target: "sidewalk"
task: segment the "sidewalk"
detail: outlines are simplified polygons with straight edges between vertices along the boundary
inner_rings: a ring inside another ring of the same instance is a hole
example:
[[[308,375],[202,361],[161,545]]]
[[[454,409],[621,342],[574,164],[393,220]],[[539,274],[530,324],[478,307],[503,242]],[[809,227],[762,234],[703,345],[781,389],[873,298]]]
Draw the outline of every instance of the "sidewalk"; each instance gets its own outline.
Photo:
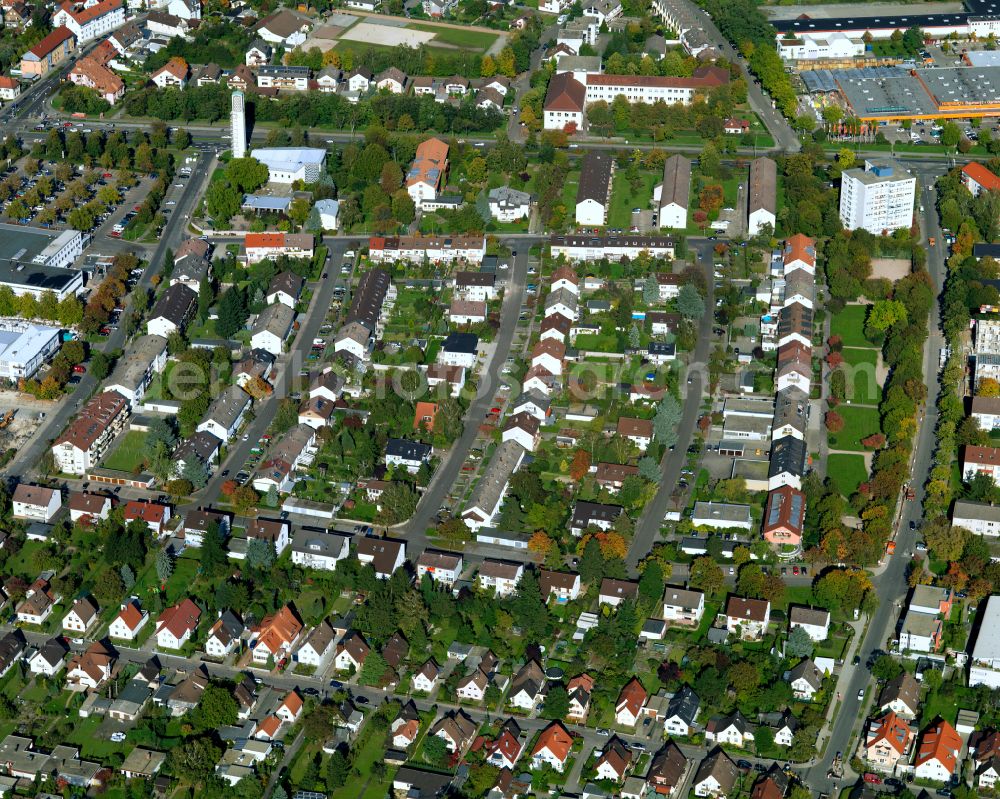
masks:
[[[824,722],[817,735],[816,752],[822,751],[825,740],[829,737],[834,715],[842,700],[843,694],[850,682],[856,668],[853,664],[853,659],[862,641],[870,616],[863,620],[847,622],[855,632],[843,658],[843,665],[838,677],[834,695],[828,707]],[[858,665],[863,668],[863,663]]]

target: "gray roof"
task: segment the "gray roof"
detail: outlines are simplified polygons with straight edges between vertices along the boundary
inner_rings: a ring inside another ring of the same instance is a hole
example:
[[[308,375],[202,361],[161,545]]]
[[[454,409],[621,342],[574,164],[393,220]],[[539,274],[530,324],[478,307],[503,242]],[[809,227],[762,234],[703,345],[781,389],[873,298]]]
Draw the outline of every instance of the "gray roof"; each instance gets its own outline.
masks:
[[[660,209],[671,204],[676,204],[684,208],[688,208],[690,193],[691,171],[691,160],[681,155],[673,155],[665,161],[660,200]]]
[[[756,210],[766,210],[773,214],[777,212],[776,199],[776,161],[766,157],[756,158],[751,162],[749,179],[748,204],[749,212],[752,213]]]
[[[704,502],[700,501],[695,504],[692,518],[703,519],[709,519],[715,522],[723,522],[742,523],[750,521],[750,507],[745,505],[715,502]]]
[[[362,275],[355,292],[345,323],[356,321],[360,322],[371,331],[375,330],[380,311],[391,283],[389,272],[375,267]]]
[[[798,430],[805,432],[807,421],[807,415],[809,407],[809,397],[804,391],[795,386],[790,386],[776,393],[774,412],[772,423],[772,429],[777,429],[786,424],[791,424]]]
[[[819,690],[822,686],[823,675],[812,660],[807,658],[791,669],[789,673],[789,681],[793,682],[799,679],[803,679],[815,690]]]
[[[955,502],[952,516],[954,523],[959,524],[961,520],[968,520],[1000,522],[1000,505],[959,499]]]
[[[497,448],[484,473],[475,487],[466,506],[467,511],[476,508],[489,512],[495,508],[503,493],[511,476],[521,461],[526,451],[521,445],[511,439],[501,443]]]
[[[735,764],[722,749],[717,749],[700,764],[694,779],[694,784],[697,785],[712,776],[721,787],[721,794],[725,796],[729,794],[735,785],[738,777],[738,770]]]
[[[698,713],[700,705],[700,698],[690,687],[685,685],[678,691],[670,701],[667,707],[666,714],[666,718],[680,717],[687,725],[693,724]]]
[[[119,360],[109,380],[109,385],[117,385],[132,391],[136,391],[144,381],[153,361],[166,351],[167,339],[158,335],[144,335],[135,339],[129,349]]]
[[[238,386],[230,386],[220,393],[209,407],[203,421],[213,421],[228,430],[237,420],[251,402],[250,396]]]
[[[345,534],[332,532],[320,532],[309,529],[299,529],[295,534],[291,542],[293,551],[329,557],[337,557],[341,552],[345,541],[350,541],[351,536]]]
[[[256,334],[264,331],[268,331],[283,340],[288,334],[294,320],[294,310],[283,303],[274,303],[263,309],[255,321],[251,333]]]
[[[785,436],[772,443],[771,454],[769,465],[769,477],[774,477],[785,472],[797,476],[803,476],[805,469],[806,447],[804,442],[791,436]]]

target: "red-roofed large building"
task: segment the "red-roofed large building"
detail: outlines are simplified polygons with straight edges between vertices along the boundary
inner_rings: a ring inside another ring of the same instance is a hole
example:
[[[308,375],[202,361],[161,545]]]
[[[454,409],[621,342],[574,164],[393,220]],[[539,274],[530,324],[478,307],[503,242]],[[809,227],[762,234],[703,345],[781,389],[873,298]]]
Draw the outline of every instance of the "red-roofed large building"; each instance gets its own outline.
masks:
[[[125,9],[123,0],[103,0],[87,7],[66,2],[62,4],[59,10],[54,14],[52,25],[67,27],[81,44],[93,40],[125,23]]]
[[[119,392],[107,391],[92,398],[81,410],[75,419],[51,447],[58,471],[69,474],[82,475],[96,466],[106,453],[110,445],[124,428],[129,418],[129,406],[127,401]]]
[[[312,258],[314,253],[314,237],[310,234],[298,234],[275,232],[248,233],[245,238],[245,247],[247,263],[253,264],[265,259],[274,260],[283,255],[294,258]]]
[[[190,639],[197,628],[201,614],[200,608],[190,599],[185,599],[180,603],[170,607],[163,611],[157,621],[154,635],[158,646],[167,649],[181,649]]]
[[[124,96],[125,85],[121,78],[105,65],[101,63],[99,58],[92,54],[79,59],[68,75],[69,80],[76,85],[94,89],[102,99],[113,105]]]
[[[961,173],[962,182],[975,197],[983,191],[995,191],[1000,190],[1000,178],[980,163],[976,162],[971,162],[962,168]]]
[[[76,40],[73,33],[68,27],[58,26],[21,57],[20,67],[24,77],[40,77],[45,75],[52,69],[67,61],[76,49]]]

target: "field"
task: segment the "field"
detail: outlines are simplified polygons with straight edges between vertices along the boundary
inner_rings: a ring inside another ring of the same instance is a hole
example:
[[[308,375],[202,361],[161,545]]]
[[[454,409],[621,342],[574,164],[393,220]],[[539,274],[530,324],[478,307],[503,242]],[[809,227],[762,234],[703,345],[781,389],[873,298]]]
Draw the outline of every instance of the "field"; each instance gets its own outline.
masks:
[[[860,454],[829,454],[827,465],[827,473],[843,496],[849,497],[856,492],[859,484],[867,479],[868,475],[866,470],[864,457]]]
[[[432,24],[414,22],[407,25],[407,29],[430,32],[434,34],[433,44],[450,46],[469,50],[485,52],[490,49],[498,37],[494,34],[482,31],[463,29],[447,28]]]
[[[829,433],[829,444],[831,449],[860,451],[864,449],[860,442],[861,439],[880,431],[880,423],[879,414],[876,408],[841,405],[834,410],[844,419],[845,425],[842,431],[838,433]]]
[[[657,176],[650,172],[640,172],[639,177],[643,183],[637,191],[632,191],[628,178],[623,170],[617,170],[613,182],[612,200],[608,215],[608,227],[629,231],[632,225],[632,208],[637,207],[645,209],[649,207],[649,199],[652,195],[653,188],[657,181]]]
[[[876,374],[878,351],[871,348],[857,348],[845,347],[842,352],[846,364],[854,369],[853,379],[850,371],[846,373],[847,398],[854,402],[864,404],[873,404],[879,401],[881,391]]]
[[[145,459],[146,447],[146,435],[140,431],[128,431],[120,440],[114,451],[107,457],[102,465],[106,468],[130,473],[141,467]]]
[[[840,336],[844,347],[856,347],[865,348],[870,347],[870,343],[865,338],[863,332],[868,307],[864,305],[849,305],[831,319],[831,335]]]

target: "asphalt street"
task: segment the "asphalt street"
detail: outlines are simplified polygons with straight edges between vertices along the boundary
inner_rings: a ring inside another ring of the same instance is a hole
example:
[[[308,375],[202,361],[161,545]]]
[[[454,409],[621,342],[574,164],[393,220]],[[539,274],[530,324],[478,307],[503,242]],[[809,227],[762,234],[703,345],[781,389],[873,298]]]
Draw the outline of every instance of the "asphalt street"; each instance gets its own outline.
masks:
[[[686,370],[690,383],[680,386],[684,400],[682,419],[677,431],[677,439],[673,450],[667,450],[661,462],[661,479],[659,487],[653,498],[645,507],[636,525],[635,532],[626,557],[626,566],[634,572],[640,561],[652,549],[672,500],[672,496],[687,458],[687,453],[708,387],[708,363],[712,337],[712,323],[714,316],[714,291],[712,250],[714,243],[704,239],[690,239],[688,245],[705,272],[707,289],[704,315],[699,321],[696,347]]]
[[[808,774],[807,783],[813,790],[831,792],[839,786],[826,776],[838,751],[849,757],[859,731],[862,707],[870,697],[871,675],[866,665],[875,650],[886,650],[888,641],[893,638],[899,614],[898,604],[904,600],[908,592],[906,569],[914,550],[918,533],[910,529],[910,521],[919,523],[923,517],[924,486],[927,481],[936,442],[938,379],[938,352],[945,343],[939,327],[939,305],[936,295],[929,322],[930,334],[924,351],[924,374],[927,387],[926,414],[919,425],[911,472],[911,483],[916,495],[914,500],[904,501],[898,524],[895,552],[877,581],[878,606],[871,619],[859,651],[860,665],[844,664],[849,681],[835,717],[830,739],[822,758]],[[943,170],[925,167],[916,169],[921,201],[925,210],[921,221],[925,239],[936,237],[935,246],[928,246],[928,270],[939,294],[944,285],[946,251],[936,210],[933,180]],[[866,690],[864,699],[858,700],[858,691]]]
[[[139,251],[139,256],[148,260],[149,265],[144,271],[134,291],[145,290],[151,288],[153,277],[162,270],[166,249],[172,247],[175,251],[186,235],[187,218],[194,209],[212,172],[210,166],[215,156],[202,152],[192,172],[193,178],[185,184],[172,214],[168,217],[159,241],[151,254]],[[66,400],[54,407],[30,441],[2,471],[9,476],[27,477],[36,473],[37,464],[53,439],[61,433],[83,403],[90,397],[97,387],[97,382],[88,371],[82,378],[73,394]],[[123,349],[126,343],[125,325],[119,325],[100,348],[106,352]]]
[[[406,538],[411,556],[423,550],[427,543],[426,533],[452,487],[479,433],[479,425],[486,416],[492,404],[494,396],[501,384],[501,370],[508,356],[519,319],[519,310],[524,298],[527,279],[528,253],[531,241],[511,238],[506,242],[516,253],[505,290],[500,316],[500,327],[495,339],[495,346],[491,360],[482,370],[478,381],[477,394],[467,410],[462,435],[452,446],[435,472],[411,519],[395,529]]]

